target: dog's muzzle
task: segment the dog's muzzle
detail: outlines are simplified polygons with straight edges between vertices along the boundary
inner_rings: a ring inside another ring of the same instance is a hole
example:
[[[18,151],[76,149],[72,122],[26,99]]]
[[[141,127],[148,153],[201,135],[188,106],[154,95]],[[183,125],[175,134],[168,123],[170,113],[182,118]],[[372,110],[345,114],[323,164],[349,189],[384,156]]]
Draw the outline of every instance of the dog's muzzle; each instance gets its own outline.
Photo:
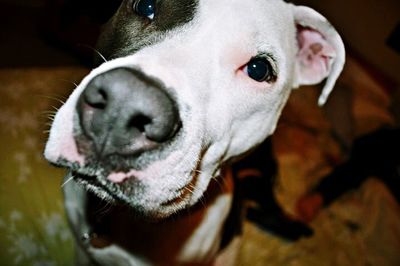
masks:
[[[150,150],[155,149],[175,136],[180,127],[180,121],[178,109],[175,102],[158,81],[147,76],[138,70],[127,68],[116,68],[98,75],[89,82],[80,97],[77,106],[82,134],[93,142],[96,155],[101,158],[109,155],[136,156]]]

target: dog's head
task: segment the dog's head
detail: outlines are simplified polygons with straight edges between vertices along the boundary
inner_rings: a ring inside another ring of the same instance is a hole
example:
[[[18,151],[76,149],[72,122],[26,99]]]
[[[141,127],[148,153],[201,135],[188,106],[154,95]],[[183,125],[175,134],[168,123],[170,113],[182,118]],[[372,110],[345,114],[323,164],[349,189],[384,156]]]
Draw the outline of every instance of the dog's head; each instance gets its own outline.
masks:
[[[233,157],[240,155],[259,144],[274,131],[281,111],[292,89],[300,85],[317,83],[327,78],[319,103],[323,105],[344,64],[344,48],[340,37],[326,19],[311,9],[292,5],[279,0],[124,0],[119,9],[107,25],[99,42],[99,50],[109,61],[96,68],[85,78],[58,112],[53,123],[45,152],[46,158],[54,164],[70,168],[78,181],[103,198],[123,201],[144,214],[155,217],[165,217],[177,211],[194,204],[201,198],[211,179],[218,176],[222,164]]]

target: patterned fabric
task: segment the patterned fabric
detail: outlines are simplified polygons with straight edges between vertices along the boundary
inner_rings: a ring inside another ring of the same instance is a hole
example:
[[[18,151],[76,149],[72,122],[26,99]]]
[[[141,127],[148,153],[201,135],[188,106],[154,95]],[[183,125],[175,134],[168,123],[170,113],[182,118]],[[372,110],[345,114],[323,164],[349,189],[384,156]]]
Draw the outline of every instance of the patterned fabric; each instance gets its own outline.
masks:
[[[43,266],[72,265],[72,247],[73,240],[65,219],[60,186],[64,171],[49,166],[42,156],[44,145],[49,127],[45,124],[50,121],[47,117],[52,115],[60,103],[57,99],[64,99],[74,86],[71,82],[77,81],[86,71],[82,69],[42,69],[37,70],[23,69],[19,70],[0,70],[1,85],[0,92],[0,225],[0,265],[24,265]]]
[[[73,265],[73,238],[69,230],[63,209],[61,186],[61,181],[65,171],[49,166],[42,154],[47,135],[49,117],[61,104],[57,99],[64,100],[74,87],[73,82],[78,82],[88,71],[84,69],[74,68],[51,69],[28,69],[0,70],[0,265],[54,266],[59,265]],[[238,259],[238,265],[395,265],[400,265],[400,211],[398,205],[385,187],[378,180],[370,180],[357,191],[346,195],[322,212],[311,225],[315,233],[312,237],[302,239],[294,243],[288,243],[278,237],[268,234],[247,222],[244,227],[244,239]],[[286,213],[291,213],[294,202],[323,176],[330,171],[341,154],[340,147],[331,134],[331,125],[324,120],[324,115],[315,105],[318,94],[318,88],[309,88],[296,91],[284,113],[273,140],[274,151],[278,164],[278,176],[276,182],[275,195]],[[390,116],[385,110],[387,101],[385,97],[367,96],[362,87],[353,90],[364,92],[356,99],[357,105],[353,112],[360,117],[356,126],[356,134],[370,130],[372,120],[375,124],[391,122]],[[370,114],[361,107],[367,106],[369,111],[371,105],[360,99],[372,99],[375,110],[380,106],[380,115],[375,111]],[[356,74],[349,76],[354,77],[366,77]],[[349,83],[352,88],[356,85]]]

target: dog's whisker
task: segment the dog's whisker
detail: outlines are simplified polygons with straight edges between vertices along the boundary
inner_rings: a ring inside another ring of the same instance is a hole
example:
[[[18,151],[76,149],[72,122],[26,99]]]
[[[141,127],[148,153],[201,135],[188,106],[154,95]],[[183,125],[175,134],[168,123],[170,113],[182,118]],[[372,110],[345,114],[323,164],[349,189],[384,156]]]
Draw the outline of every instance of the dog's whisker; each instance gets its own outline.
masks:
[[[105,215],[111,210],[113,205],[112,206],[111,202],[107,201],[105,201],[105,203],[100,209],[96,211],[96,214],[101,215]]]
[[[205,200],[205,196],[207,193],[206,191],[205,194],[202,195],[199,199],[199,201],[204,209],[207,209],[207,206]]]
[[[53,118],[57,115],[54,113],[47,112],[49,113],[44,113],[40,114],[41,117],[48,118]]]
[[[57,112],[58,112],[59,108],[59,107],[54,106],[50,106]]]
[[[61,81],[69,83],[75,86],[75,88],[79,86],[78,85],[76,82],[70,80],[64,79],[58,79]]]
[[[221,176],[217,176],[212,178],[220,188],[222,190],[224,190],[225,184],[221,182],[220,177]],[[225,182],[225,179],[222,179],[223,182]]]
[[[101,57],[101,58],[104,62],[108,62],[108,60],[96,49],[93,50]]]
[[[189,187],[185,187],[188,192],[192,194],[190,195],[194,195],[197,189],[194,185],[190,184],[189,183]],[[202,205],[205,209],[206,207],[206,205],[203,197],[201,197],[200,196],[199,201]]]
[[[62,189],[67,183],[68,183],[74,179],[74,176],[70,175],[72,176],[66,180],[61,186]]]
[[[52,110],[46,110],[41,112],[43,114],[56,114],[56,112]]]
[[[49,120],[53,121],[56,115],[56,113],[52,113],[48,112],[49,113],[43,113],[38,116],[45,118],[46,119],[51,119]]]
[[[40,97],[45,98],[52,100],[54,100],[62,104],[65,104],[65,101],[60,99],[56,97],[45,95],[40,95]]]
[[[194,190],[189,188],[189,187],[186,186],[185,189],[187,191],[191,194],[195,193],[194,192]]]
[[[87,48],[91,50],[97,54],[104,62],[108,62],[109,61],[105,58],[106,57],[102,55],[100,51],[99,51],[95,48],[89,45],[85,44],[79,44],[79,46]]]
[[[193,195],[194,195],[197,189],[193,184],[189,184],[189,187],[186,187],[189,192]],[[200,200],[199,201],[203,208],[207,208],[207,206],[205,200],[204,195],[198,199]],[[205,193],[207,193],[206,191]]]

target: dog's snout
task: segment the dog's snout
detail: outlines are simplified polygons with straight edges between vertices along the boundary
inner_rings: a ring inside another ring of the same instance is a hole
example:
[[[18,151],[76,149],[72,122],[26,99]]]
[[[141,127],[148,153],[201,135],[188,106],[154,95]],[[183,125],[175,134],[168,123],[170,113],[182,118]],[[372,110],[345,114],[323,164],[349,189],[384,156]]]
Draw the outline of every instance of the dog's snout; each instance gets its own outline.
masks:
[[[117,68],[96,76],[86,87],[80,97],[77,107],[81,126],[85,135],[94,141],[97,151],[103,155],[114,154],[114,153],[126,155],[134,154],[155,148],[172,138],[178,130],[180,123],[178,111],[174,101],[166,92],[158,81],[148,77],[139,71],[126,68]]]

